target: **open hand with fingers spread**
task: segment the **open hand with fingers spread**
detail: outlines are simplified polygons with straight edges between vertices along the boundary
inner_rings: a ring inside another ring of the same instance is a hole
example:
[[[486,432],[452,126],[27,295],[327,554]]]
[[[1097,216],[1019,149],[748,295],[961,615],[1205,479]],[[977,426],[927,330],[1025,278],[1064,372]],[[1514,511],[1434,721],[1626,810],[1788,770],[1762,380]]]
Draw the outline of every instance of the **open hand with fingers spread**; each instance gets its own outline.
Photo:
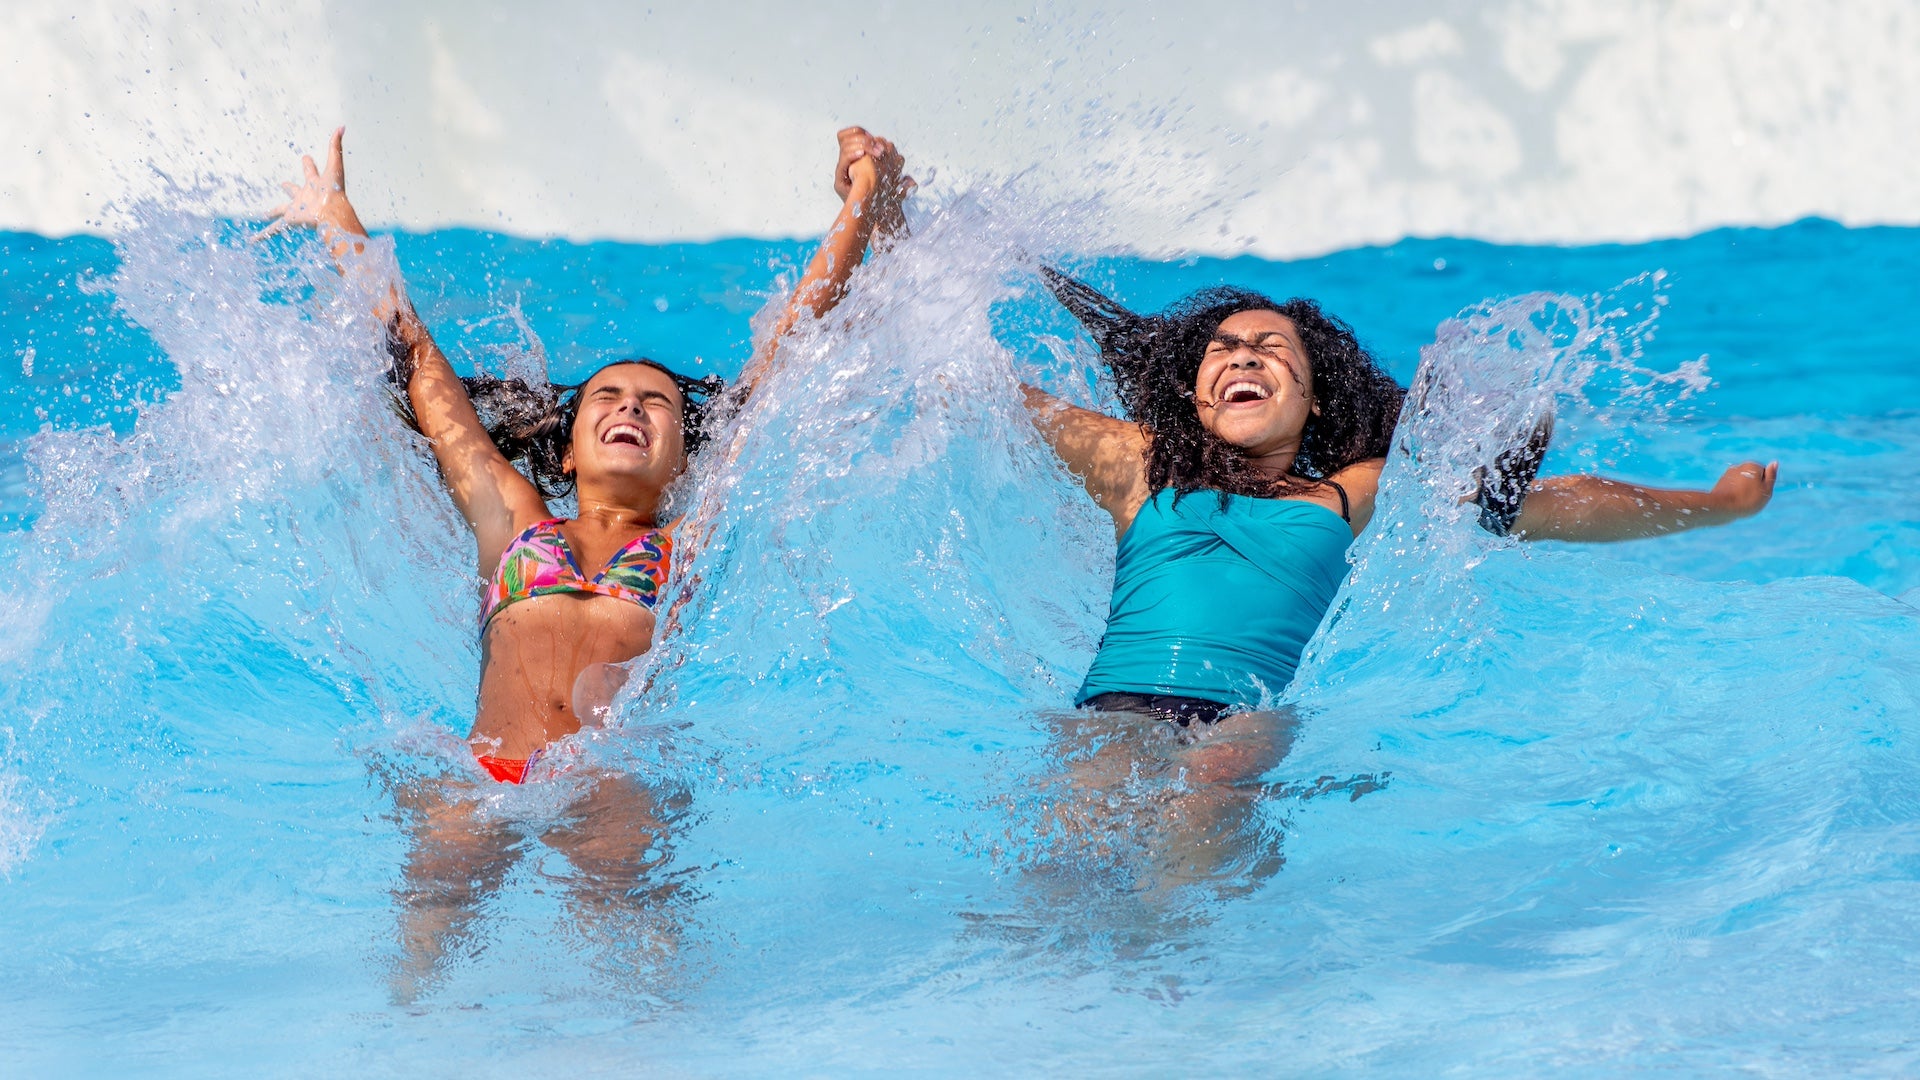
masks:
[[[303,180],[282,184],[289,200],[269,212],[275,221],[260,235],[268,235],[289,227],[309,227],[319,229],[330,244],[334,241],[326,233],[337,232],[359,237],[366,237],[366,231],[346,195],[343,158],[343,128],[338,128],[332,134],[324,170],[318,167],[311,155],[302,156]]]
[[[904,227],[903,202],[918,184],[906,174],[904,157],[890,140],[870,133],[861,127],[853,126],[838,131],[839,153],[834,172],[834,191],[844,200],[860,207],[864,213],[873,215],[876,238],[890,237]]]

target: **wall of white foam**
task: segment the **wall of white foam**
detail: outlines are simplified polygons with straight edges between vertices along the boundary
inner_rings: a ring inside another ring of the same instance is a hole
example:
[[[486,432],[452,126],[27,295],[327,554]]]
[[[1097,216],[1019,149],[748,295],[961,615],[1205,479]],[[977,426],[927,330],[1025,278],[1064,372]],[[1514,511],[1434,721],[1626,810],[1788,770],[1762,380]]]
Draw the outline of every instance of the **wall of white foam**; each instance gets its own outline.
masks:
[[[111,228],[113,205],[179,187],[222,209],[271,205],[270,182],[292,175],[293,149],[315,147],[332,123],[347,123],[354,190],[369,218],[418,229],[464,223],[528,234],[651,240],[818,233],[834,209],[825,184],[835,127],[855,120],[893,134],[951,190],[970,177],[1019,173],[1043,195],[1101,195],[1121,205],[1110,238],[1136,247],[1297,255],[1415,235],[1468,235],[1503,241],[1634,240],[1821,214],[1851,224],[1920,222],[1920,155],[1911,149],[1920,77],[1920,7],[1907,0],[1594,0],[1195,2],[932,5],[856,2],[641,5],[591,0],[551,13],[507,2],[8,0],[0,23],[0,226],[54,233]]]

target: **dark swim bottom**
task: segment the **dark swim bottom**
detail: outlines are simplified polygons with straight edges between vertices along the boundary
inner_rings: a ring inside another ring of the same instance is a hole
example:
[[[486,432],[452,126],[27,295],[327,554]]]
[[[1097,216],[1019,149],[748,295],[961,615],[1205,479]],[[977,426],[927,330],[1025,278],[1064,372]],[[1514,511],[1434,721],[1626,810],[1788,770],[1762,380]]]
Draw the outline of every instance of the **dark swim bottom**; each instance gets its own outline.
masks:
[[[1151,714],[1185,728],[1196,721],[1204,725],[1213,724],[1235,710],[1236,706],[1192,697],[1124,692],[1105,692],[1087,699],[1082,707],[1107,712],[1129,712]]]

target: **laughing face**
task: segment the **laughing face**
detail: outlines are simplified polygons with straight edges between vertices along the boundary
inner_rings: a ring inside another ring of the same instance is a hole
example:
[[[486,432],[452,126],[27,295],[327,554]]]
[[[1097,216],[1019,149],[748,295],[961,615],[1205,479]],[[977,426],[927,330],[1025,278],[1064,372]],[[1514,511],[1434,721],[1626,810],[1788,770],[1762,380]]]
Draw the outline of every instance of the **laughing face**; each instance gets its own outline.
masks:
[[[1288,318],[1270,310],[1246,310],[1235,314],[1222,321],[1208,344],[1196,377],[1195,398],[1201,423],[1214,434],[1255,458],[1297,452],[1308,419],[1319,411],[1312,394],[1311,367],[1297,326]]]
[[[684,397],[667,373],[643,364],[615,364],[594,375],[580,391],[570,450],[562,463],[564,469],[586,484],[632,484],[658,492],[666,487],[685,467],[683,419]]]

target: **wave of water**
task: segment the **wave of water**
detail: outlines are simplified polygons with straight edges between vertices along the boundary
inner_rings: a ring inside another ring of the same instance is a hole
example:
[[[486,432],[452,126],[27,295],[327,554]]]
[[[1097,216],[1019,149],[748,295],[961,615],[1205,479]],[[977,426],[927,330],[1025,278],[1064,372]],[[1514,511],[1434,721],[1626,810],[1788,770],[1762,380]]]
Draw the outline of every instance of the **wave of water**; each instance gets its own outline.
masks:
[[[1886,484],[1920,441],[1912,416],[1729,411],[1704,390],[1681,284],[1601,265],[1596,286],[1472,304],[1446,322],[1352,316],[1341,290],[1477,288],[1476,247],[1450,250],[1448,275],[1421,251],[1360,254],[1366,264],[1098,264],[1131,300],[1229,277],[1276,292],[1321,292],[1377,342],[1438,337],[1423,356],[1453,396],[1408,426],[1343,595],[1287,696],[1304,720],[1247,817],[1213,837],[1229,851],[1211,876],[1167,888],[1148,841],[1189,785],[1148,748],[1094,830],[1049,818],[1083,753],[1061,722],[1103,624],[1111,530],[1030,431],[1015,389],[1023,377],[1089,404],[1111,403],[1087,351],[1032,278],[1039,257],[1075,248],[1077,213],[1034,214],[1012,193],[985,193],[922,214],[912,243],[877,259],[838,313],[790,340],[780,367],[678,496],[699,539],[683,604],[608,731],[576,740],[593,769],[485,796],[486,819],[514,830],[517,865],[480,909],[484,931],[412,1012],[388,1000],[405,833],[396,793],[457,771],[477,667],[471,546],[418,443],[389,412],[377,328],[310,247],[248,244],[238,226],[156,213],[117,242],[110,274],[62,278],[52,336],[108,304],[150,342],[114,348],[138,390],[73,375],[86,340],[44,338],[22,386],[59,423],[29,438],[26,527],[0,539],[38,588],[6,601],[10,769],[0,781],[0,862],[22,942],[6,962],[25,1065],[176,1068],[220,1045],[236,1071],[271,1071],[345,1045],[344,1064],[599,1067],[640,1057],[699,1072],[913,1063],[926,1067],[1132,1068],[1157,1055],[1215,1069],[1533,1070],[1564,1064],[1898,1068],[1917,918],[1913,717],[1920,661],[1913,564],[1873,560],[1920,529]],[[671,361],[744,345],[746,319],[796,253],[774,246],[587,250],[451,234],[398,241],[428,316],[458,353],[585,371],[614,338]],[[1710,475],[1772,438],[1810,475],[1852,478],[1858,530],[1800,535],[1830,510],[1821,488],[1786,488],[1765,517],[1677,542],[1599,549],[1495,541],[1464,520],[1456,496],[1467,470],[1549,400],[1562,418],[1561,465],[1597,460]],[[598,768],[683,799],[658,881],[666,927],[582,918],[567,898],[578,877],[545,839]],[[1509,255],[1550,287],[1592,253]],[[211,1013],[306,1036],[240,1039]],[[1738,334],[1723,334],[1734,357],[1720,393],[1743,394]],[[477,1051],[504,1021],[522,1034],[504,1054]],[[73,404],[50,380],[90,387],[102,400]],[[1287,276],[1318,275],[1325,289],[1273,287]],[[40,423],[22,407],[10,437]]]

